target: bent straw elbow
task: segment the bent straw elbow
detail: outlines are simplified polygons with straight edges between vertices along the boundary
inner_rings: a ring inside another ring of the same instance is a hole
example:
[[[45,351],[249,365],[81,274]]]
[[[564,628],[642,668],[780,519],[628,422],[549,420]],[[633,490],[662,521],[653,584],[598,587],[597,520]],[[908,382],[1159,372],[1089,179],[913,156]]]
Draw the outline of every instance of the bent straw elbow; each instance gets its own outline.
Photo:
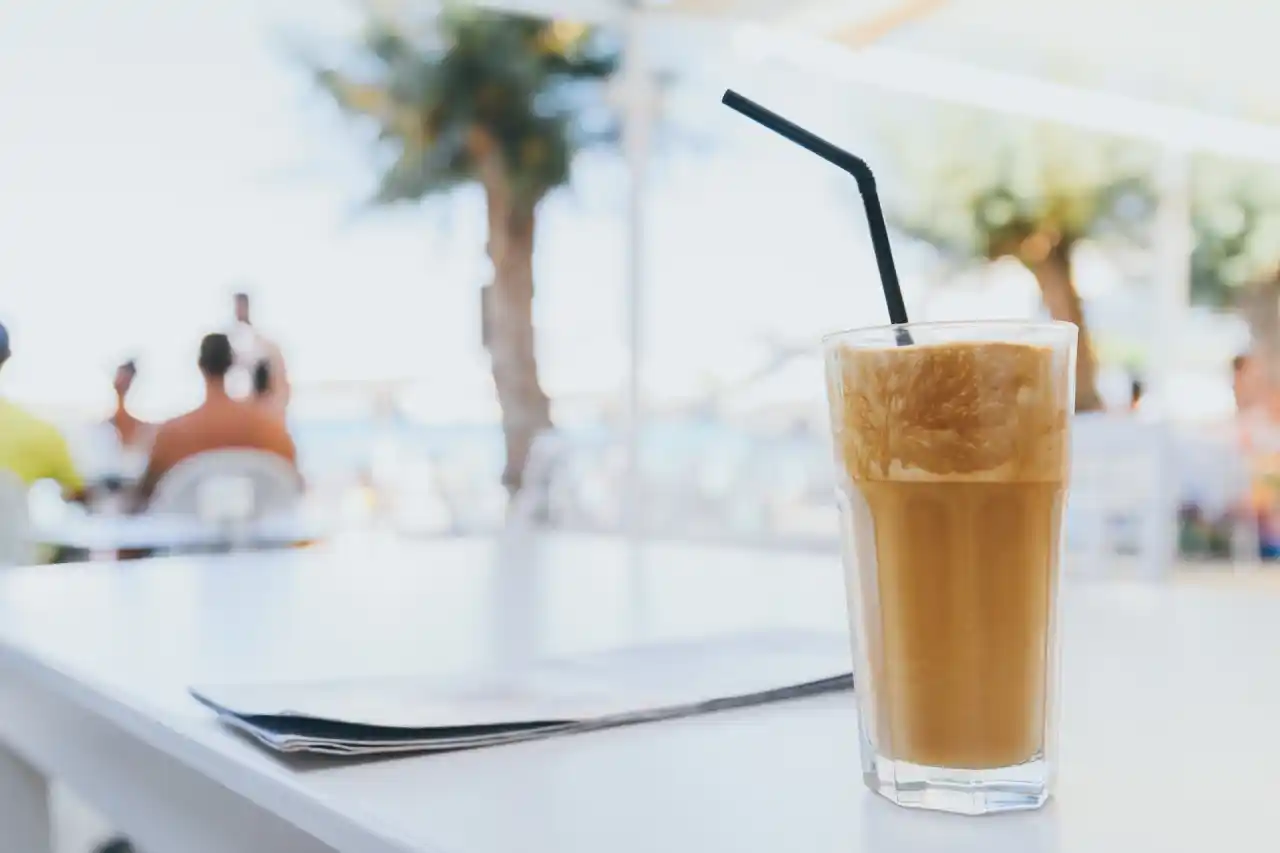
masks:
[[[863,201],[890,320],[893,325],[905,325],[908,320],[892,255],[886,224],[880,204],[873,174],[865,161],[853,154],[842,149],[730,89],[725,91],[722,97],[723,104],[815,154],[852,175],[856,182]],[[899,344],[910,344],[912,339],[907,329],[899,329],[896,336]]]

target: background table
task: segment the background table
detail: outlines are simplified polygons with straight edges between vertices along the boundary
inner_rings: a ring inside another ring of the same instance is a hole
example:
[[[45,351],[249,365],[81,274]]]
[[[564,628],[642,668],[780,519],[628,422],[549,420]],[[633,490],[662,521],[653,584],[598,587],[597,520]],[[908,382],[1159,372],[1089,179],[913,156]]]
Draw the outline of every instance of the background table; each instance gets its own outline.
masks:
[[[35,520],[31,535],[36,544],[92,552],[149,551],[164,552],[219,549],[234,546],[248,548],[279,548],[305,544],[322,539],[330,527],[323,520],[303,513],[272,517],[234,527],[212,524],[190,516],[146,514],[132,515],[88,514],[69,509],[54,520]]]
[[[977,820],[907,812],[866,794],[859,779],[855,712],[850,694],[486,750],[347,765],[282,763],[227,732],[184,694],[192,682],[338,678],[468,669],[533,656],[582,652],[650,639],[700,637],[763,627],[843,628],[843,590],[834,559],[671,546],[632,550],[613,540],[550,540],[444,541],[409,549],[325,548],[299,552],[17,570],[0,577],[0,739],[10,752],[0,767],[0,825],[39,834],[29,807],[39,801],[41,774],[65,779],[149,849],[207,853],[251,850],[480,853],[634,853],[979,851],[983,852],[1138,850],[1274,850],[1275,767],[1280,767],[1280,590],[1273,584],[1100,582],[1070,585],[1066,596],[1061,785],[1058,800],[1043,812]]]

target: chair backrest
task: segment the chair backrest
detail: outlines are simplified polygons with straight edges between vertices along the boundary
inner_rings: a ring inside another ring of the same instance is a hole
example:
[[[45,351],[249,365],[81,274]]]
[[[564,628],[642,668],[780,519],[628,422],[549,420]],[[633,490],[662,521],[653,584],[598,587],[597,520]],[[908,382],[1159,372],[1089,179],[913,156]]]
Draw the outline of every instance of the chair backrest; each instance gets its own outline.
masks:
[[[30,537],[28,489],[25,483],[10,471],[0,471],[0,567],[23,565],[33,562],[35,553]]]
[[[1073,426],[1072,471],[1065,523],[1066,562],[1069,569],[1080,574],[1107,574],[1110,567],[1122,565],[1126,560],[1135,561],[1143,577],[1156,578],[1169,574],[1177,557],[1177,519],[1180,488],[1173,468],[1171,431],[1166,424],[1110,414],[1078,415]]]
[[[226,522],[250,521],[295,508],[302,495],[301,479],[293,465],[277,455],[263,451],[242,449],[229,449],[204,452],[184,460],[163,476],[156,489],[149,506],[151,512],[199,516],[211,521]]]

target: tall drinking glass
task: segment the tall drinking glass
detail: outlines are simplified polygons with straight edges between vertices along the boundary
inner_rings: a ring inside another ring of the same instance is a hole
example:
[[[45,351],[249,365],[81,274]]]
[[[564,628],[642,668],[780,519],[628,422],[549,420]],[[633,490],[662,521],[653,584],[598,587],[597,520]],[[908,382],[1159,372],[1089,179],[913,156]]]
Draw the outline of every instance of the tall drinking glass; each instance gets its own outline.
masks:
[[[824,338],[826,372],[837,469],[843,553],[860,722],[863,777],[870,789],[899,805],[971,814],[1040,807],[1047,799],[1052,784],[1057,696],[1057,604],[1063,506],[1066,498],[1074,392],[1077,328],[1069,323],[993,322],[907,324],[843,332]]]

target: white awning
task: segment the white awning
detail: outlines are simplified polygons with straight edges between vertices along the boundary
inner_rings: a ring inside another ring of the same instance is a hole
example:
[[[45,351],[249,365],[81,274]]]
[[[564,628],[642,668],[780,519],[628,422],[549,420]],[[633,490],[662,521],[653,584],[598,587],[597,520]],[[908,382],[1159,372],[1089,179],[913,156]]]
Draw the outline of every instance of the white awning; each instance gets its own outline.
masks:
[[[820,74],[906,94],[1135,137],[1189,151],[1206,151],[1265,162],[1280,163],[1280,54],[1274,47],[1274,34],[1280,31],[1280,5],[1246,0],[1221,0],[1213,4],[1183,0],[1078,0],[1070,4],[1001,0],[655,0],[632,5],[621,0],[476,0],[484,5],[532,14],[622,24],[633,9],[644,21],[657,25],[713,26],[732,32],[743,49],[759,57],[773,55]]]

